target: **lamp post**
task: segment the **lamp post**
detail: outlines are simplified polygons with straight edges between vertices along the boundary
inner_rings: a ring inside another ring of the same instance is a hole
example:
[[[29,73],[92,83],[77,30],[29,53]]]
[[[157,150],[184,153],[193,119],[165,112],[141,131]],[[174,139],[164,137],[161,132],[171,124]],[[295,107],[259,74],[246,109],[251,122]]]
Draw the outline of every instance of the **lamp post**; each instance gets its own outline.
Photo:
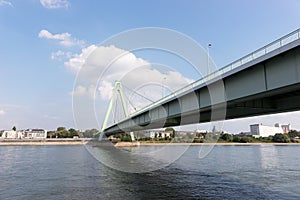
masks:
[[[209,49],[212,45],[209,43],[207,47],[207,78],[209,76],[210,72],[210,66],[209,57],[210,59],[209,53]]]

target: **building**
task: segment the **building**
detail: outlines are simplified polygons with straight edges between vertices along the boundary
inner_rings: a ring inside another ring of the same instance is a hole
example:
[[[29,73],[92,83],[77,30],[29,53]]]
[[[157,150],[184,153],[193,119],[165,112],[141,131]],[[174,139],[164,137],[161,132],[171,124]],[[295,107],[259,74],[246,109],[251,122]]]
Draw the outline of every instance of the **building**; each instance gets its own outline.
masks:
[[[172,132],[171,131],[157,130],[145,130],[144,132],[144,136],[152,139],[157,138],[170,138],[172,134]]]
[[[2,138],[16,139],[18,136],[18,135],[17,131],[11,130],[4,130],[2,133]]]
[[[281,125],[277,123],[273,126],[268,126],[260,124],[256,124],[250,125],[250,131],[251,135],[261,137],[266,137],[275,135],[277,133],[282,133],[280,134],[287,133],[290,131],[290,124],[286,125]]]
[[[291,125],[289,124],[287,125],[281,125],[282,130],[283,128],[283,133],[287,134],[288,133],[289,133],[291,129]]]
[[[26,139],[27,138],[38,139],[47,138],[47,130],[41,129],[29,129],[25,130]]]
[[[12,130],[6,130],[2,131],[2,135],[1,137],[5,139],[21,139],[25,138],[32,139],[40,139],[47,138],[47,130],[41,129],[29,129],[25,130],[20,130],[16,131]]]

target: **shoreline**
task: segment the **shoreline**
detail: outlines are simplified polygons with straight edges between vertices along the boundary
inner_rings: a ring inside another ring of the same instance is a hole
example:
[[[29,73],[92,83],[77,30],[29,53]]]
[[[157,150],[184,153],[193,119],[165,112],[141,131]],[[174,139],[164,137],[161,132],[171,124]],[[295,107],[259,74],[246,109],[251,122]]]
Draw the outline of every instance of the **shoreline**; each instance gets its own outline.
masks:
[[[134,143],[126,142],[119,142],[114,145],[116,147],[128,147],[133,146],[131,147],[140,146],[166,146],[164,145],[173,146],[300,146],[300,143],[261,143],[263,142],[257,143],[236,143],[232,142],[224,143],[159,143],[137,142],[132,142]],[[74,145],[83,145],[87,143],[89,141],[91,141],[91,139],[50,139],[28,140],[18,140],[14,139],[10,140],[11,139],[7,140],[0,140],[0,146],[53,146]]]
[[[53,146],[72,145],[82,145],[87,141],[85,140],[81,140],[75,139],[77,140],[71,139],[31,139],[33,140],[28,139],[24,140],[12,139],[7,139],[5,140],[0,140],[0,146]]]
[[[300,143],[236,143],[232,142],[224,143],[142,143],[141,141],[140,146],[161,146],[165,145],[174,146],[273,146],[271,145],[278,146],[300,146]]]

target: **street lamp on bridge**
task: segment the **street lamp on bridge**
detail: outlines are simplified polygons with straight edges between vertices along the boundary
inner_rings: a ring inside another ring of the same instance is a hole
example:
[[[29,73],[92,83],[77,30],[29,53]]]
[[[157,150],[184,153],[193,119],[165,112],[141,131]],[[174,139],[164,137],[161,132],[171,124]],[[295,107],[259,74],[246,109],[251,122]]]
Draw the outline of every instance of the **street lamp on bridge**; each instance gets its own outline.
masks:
[[[210,64],[209,60],[210,58],[209,53],[209,49],[212,45],[209,43],[207,46],[207,76],[209,76],[210,72]]]

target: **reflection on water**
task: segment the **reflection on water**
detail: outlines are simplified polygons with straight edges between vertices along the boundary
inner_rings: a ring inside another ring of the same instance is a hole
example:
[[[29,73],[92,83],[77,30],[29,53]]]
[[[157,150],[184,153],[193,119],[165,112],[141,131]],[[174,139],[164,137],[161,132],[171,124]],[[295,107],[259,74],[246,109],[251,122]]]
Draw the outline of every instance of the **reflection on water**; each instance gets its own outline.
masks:
[[[259,153],[260,158],[261,166],[263,169],[270,169],[270,170],[278,166],[278,160],[277,147],[273,145],[262,145],[259,149]]]
[[[36,146],[32,147],[22,146],[13,146],[9,147],[0,147],[0,200],[23,199],[37,200],[44,199],[124,199],[300,199],[300,169],[299,165],[300,151],[300,146],[217,146],[203,159],[198,158],[200,146],[191,146],[182,157],[164,168],[155,171],[144,173],[127,173],[118,171],[105,166],[91,155],[87,148],[92,148],[92,153],[100,154],[108,160],[112,159],[115,165],[120,164],[125,160],[117,161],[109,148],[74,146]],[[133,163],[129,166],[139,165],[144,166],[149,157],[144,158],[145,163],[139,158],[135,160],[138,151],[145,152],[151,151],[158,152],[161,147],[151,146],[153,147],[142,147],[135,149],[118,151],[126,153],[127,164]],[[173,146],[173,151],[176,151],[177,146]],[[117,156],[122,154],[118,152]]]
[[[176,148],[170,144],[155,146],[124,147],[120,148],[116,148],[109,142],[93,142],[95,141],[88,143],[85,146],[88,151],[95,159],[99,161],[103,164],[109,167],[120,171],[134,173],[142,173],[154,171],[165,167],[176,161],[190,146],[176,146]]]

